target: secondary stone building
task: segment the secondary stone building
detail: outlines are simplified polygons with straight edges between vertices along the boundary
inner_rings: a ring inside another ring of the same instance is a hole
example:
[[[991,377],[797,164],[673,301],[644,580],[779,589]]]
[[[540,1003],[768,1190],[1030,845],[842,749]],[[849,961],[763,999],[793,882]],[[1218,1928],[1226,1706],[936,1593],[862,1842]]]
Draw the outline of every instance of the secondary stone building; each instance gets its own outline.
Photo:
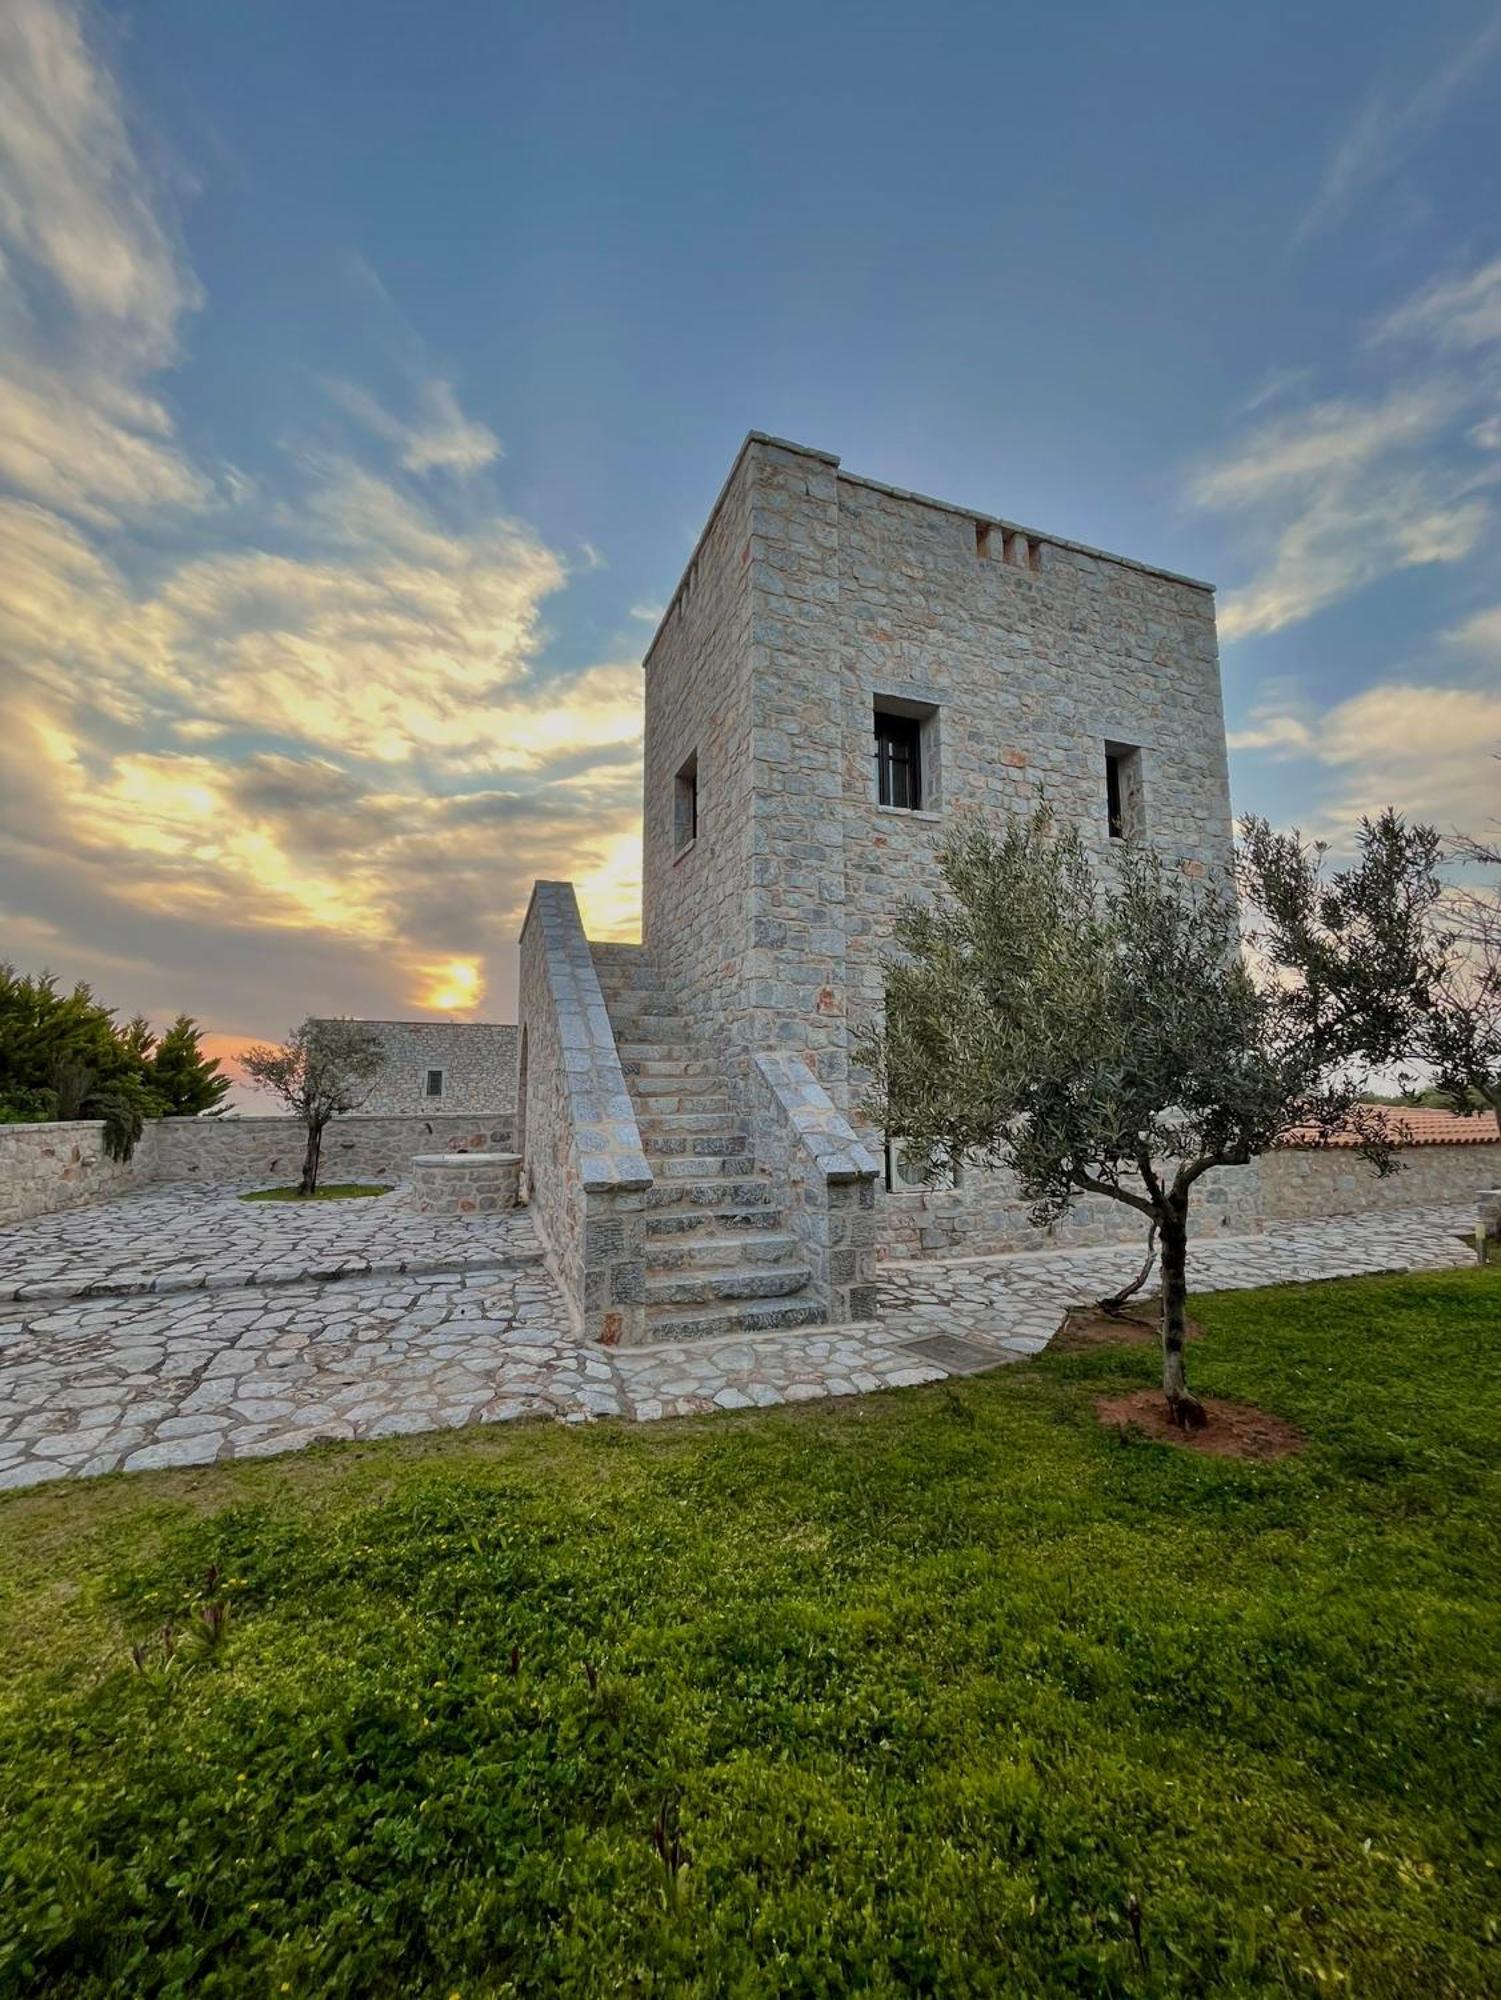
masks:
[[[368,1115],[456,1114],[509,1112],[515,1104],[519,1028],[503,1023],[393,1020],[362,1020],[358,1024],[376,1034],[387,1049],[387,1063],[362,1111]]]
[[[565,885],[540,885],[523,941],[523,1039],[550,1008],[553,1047],[572,1041],[573,1078],[550,1105],[528,1089],[522,1118],[548,1123],[530,1144],[543,1230],[555,1236],[583,1181],[608,1205],[619,1271],[575,1242],[607,1338],[652,1338],[707,1330],[706,1313],[751,1323],[731,1302],[749,1300],[767,1324],[868,1310],[874,1240],[901,1253],[1000,1250],[1029,1240],[1025,1217],[1005,1176],[966,1171],[951,1190],[904,1186],[898,1137],[866,1130],[851,1073],[851,1031],[881,1006],[881,955],[896,906],[934,881],[934,846],[957,807],[1029,811],[1041,785],[1104,859],[1126,837],[1148,840],[1189,877],[1224,876],[1232,866],[1232,832],[1212,593],[1208,585],[1005,520],[846,474],[835,457],[753,433],[740,452],[646,656],[643,937],[641,947],[584,946]],[[697,1209],[677,1199],[679,1237],[705,1236],[704,1280],[668,1282],[654,1245],[668,1232],[620,1223],[619,1202],[667,1206],[663,1187],[687,1171],[702,1185]],[[1257,1185],[1253,1169],[1204,1190],[1224,1219],[1251,1223]],[[1131,1231],[1132,1217],[1078,1210],[1059,1234],[1083,1242]],[[785,1272],[787,1283],[753,1290],[745,1265],[755,1234],[775,1237],[750,1272]],[[756,1232],[743,1201],[756,1183],[778,1226]]]

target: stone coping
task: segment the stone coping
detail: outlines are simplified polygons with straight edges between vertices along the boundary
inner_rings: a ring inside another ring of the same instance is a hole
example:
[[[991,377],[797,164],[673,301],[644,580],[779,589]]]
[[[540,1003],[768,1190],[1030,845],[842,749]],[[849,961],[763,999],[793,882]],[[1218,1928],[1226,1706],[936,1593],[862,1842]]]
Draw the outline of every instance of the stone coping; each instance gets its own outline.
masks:
[[[413,1156],[412,1165],[426,1168],[442,1168],[457,1169],[466,1167],[519,1165],[522,1156],[514,1153],[492,1152],[447,1152],[440,1154],[428,1154]]]
[[[753,1060],[809,1157],[826,1180],[838,1182],[872,1179],[881,1169],[801,1056],[761,1050]]]

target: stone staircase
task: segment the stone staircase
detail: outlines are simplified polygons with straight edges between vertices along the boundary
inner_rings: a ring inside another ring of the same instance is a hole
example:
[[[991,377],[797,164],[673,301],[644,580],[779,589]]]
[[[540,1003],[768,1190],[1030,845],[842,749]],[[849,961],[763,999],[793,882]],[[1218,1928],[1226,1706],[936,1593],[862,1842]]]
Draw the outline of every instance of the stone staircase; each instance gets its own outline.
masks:
[[[647,1214],[646,1320],[648,1341],[694,1341],[722,1335],[820,1323],[824,1316],[780,1191],[755,1164],[750,1138],[711,1056],[698,1045],[649,955],[640,946],[597,944],[590,949],[654,1181]]]

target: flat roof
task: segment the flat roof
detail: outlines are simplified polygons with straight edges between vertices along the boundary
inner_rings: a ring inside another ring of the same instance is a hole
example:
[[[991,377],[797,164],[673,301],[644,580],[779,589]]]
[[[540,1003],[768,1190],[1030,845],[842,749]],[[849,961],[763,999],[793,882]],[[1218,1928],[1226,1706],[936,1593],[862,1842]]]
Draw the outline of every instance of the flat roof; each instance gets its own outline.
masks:
[[[1020,533],[1085,556],[1212,594],[1217,586],[1202,579],[1108,551],[1022,523],[843,470],[838,455],[754,429],[747,434],[737,452],[643,656],[643,666],[650,657],[683,590],[746,453],[757,444],[795,453],[836,469],[837,479],[887,496],[948,513],[1012,533]]]

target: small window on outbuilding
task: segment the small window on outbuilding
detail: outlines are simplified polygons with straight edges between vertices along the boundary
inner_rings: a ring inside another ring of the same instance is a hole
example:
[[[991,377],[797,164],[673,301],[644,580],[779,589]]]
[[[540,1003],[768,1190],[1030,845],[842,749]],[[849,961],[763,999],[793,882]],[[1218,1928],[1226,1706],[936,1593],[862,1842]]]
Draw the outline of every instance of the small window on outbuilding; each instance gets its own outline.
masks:
[[[674,782],[674,852],[681,853],[696,841],[698,833],[698,761],[696,751],[681,765]]]
[[[436,1067],[425,1070],[424,1087],[424,1098],[429,1099],[441,1098],[444,1090],[444,1069]]]
[[[908,810],[921,810],[923,802],[922,743],[922,720],[916,715],[894,713],[883,708],[878,701],[874,714],[874,745],[878,802],[884,806]]]
[[[1129,840],[1143,837],[1146,830],[1144,789],[1140,748],[1117,743],[1106,743],[1105,751],[1106,801],[1108,830],[1111,840]]]

